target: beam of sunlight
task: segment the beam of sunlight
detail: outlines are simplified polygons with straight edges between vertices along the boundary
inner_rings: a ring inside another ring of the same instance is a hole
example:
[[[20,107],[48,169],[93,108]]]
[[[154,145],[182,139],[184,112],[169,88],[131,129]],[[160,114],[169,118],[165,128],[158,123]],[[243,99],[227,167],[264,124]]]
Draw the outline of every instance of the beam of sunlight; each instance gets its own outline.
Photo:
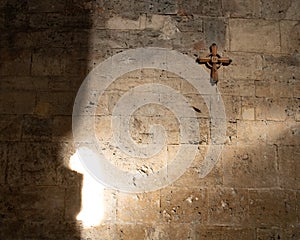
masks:
[[[76,220],[81,221],[84,227],[87,228],[99,225],[104,217],[104,210],[105,210],[103,197],[104,193],[104,186],[92,178],[88,172],[84,168],[78,156],[77,152],[70,158],[69,167],[73,170],[79,173],[83,174],[83,178],[81,198],[81,212],[77,215]]]

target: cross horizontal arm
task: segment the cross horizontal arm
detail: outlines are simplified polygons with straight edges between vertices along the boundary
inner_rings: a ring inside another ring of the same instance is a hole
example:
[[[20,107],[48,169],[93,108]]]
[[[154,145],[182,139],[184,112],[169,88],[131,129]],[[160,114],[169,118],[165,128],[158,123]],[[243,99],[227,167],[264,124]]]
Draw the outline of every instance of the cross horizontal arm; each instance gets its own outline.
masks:
[[[227,64],[231,63],[232,60],[227,57],[221,57],[223,58],[218,58],[218,62]]]
[[[200,57],[202,58],[198,58],[197,61],[199,63],[206,63],[211,61],[211,58],[209,57]]]

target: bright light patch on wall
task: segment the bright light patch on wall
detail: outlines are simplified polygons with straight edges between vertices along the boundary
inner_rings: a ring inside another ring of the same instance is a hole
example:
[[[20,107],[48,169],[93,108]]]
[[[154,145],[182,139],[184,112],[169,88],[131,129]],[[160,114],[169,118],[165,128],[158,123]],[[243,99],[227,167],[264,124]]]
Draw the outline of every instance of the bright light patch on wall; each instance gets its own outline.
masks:
[[[92,177],[84,168],[78,156],[77,151],[70,159],[69,166],[72,170],[76,171],[81,174],[83,174],[82,192],[81,201],[81,212],[77,215],[76,220],[81,221],[84,227],[87,228],[99,225],[103,219],[105,207],[104,209],[104,201],[103,197],[104,193],[104,186],[92,178]]]

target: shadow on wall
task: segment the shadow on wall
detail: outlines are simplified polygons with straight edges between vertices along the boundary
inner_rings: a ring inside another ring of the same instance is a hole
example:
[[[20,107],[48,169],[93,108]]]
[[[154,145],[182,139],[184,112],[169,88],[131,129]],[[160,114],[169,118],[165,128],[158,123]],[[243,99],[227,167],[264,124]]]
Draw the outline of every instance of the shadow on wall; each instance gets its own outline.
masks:
[[[12,1],[0,0],[0,7],[0,113],[0,220],[0,239],[80,239],[80,233],[76,220],[76,216],[80,210],[81,202],[81,188],[82,176],[64,167],[64,163],[73,154],[71,132],[72,108],[78,88],[85,76],[87,63],[89,30],[91,23],[90,16],[91,12],[86,6],[69,1]]]

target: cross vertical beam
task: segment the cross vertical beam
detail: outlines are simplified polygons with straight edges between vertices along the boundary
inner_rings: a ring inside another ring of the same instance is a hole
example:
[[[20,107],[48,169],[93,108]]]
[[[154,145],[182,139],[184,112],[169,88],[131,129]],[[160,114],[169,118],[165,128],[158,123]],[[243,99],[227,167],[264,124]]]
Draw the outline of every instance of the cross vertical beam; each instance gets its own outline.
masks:
[[[217,46],[214,42],[210,47],[210,51],[211,53],[205,57],[201,57],[196,59],[196,62],[200,64],[205,64],[210,70],[211,68],[211,78],[214,83],[217,83],[218,81],[218,74],[217,70],[223,65],[227,66],[228,65],[233,61],[227,57],[221,57],[217,52]]]

